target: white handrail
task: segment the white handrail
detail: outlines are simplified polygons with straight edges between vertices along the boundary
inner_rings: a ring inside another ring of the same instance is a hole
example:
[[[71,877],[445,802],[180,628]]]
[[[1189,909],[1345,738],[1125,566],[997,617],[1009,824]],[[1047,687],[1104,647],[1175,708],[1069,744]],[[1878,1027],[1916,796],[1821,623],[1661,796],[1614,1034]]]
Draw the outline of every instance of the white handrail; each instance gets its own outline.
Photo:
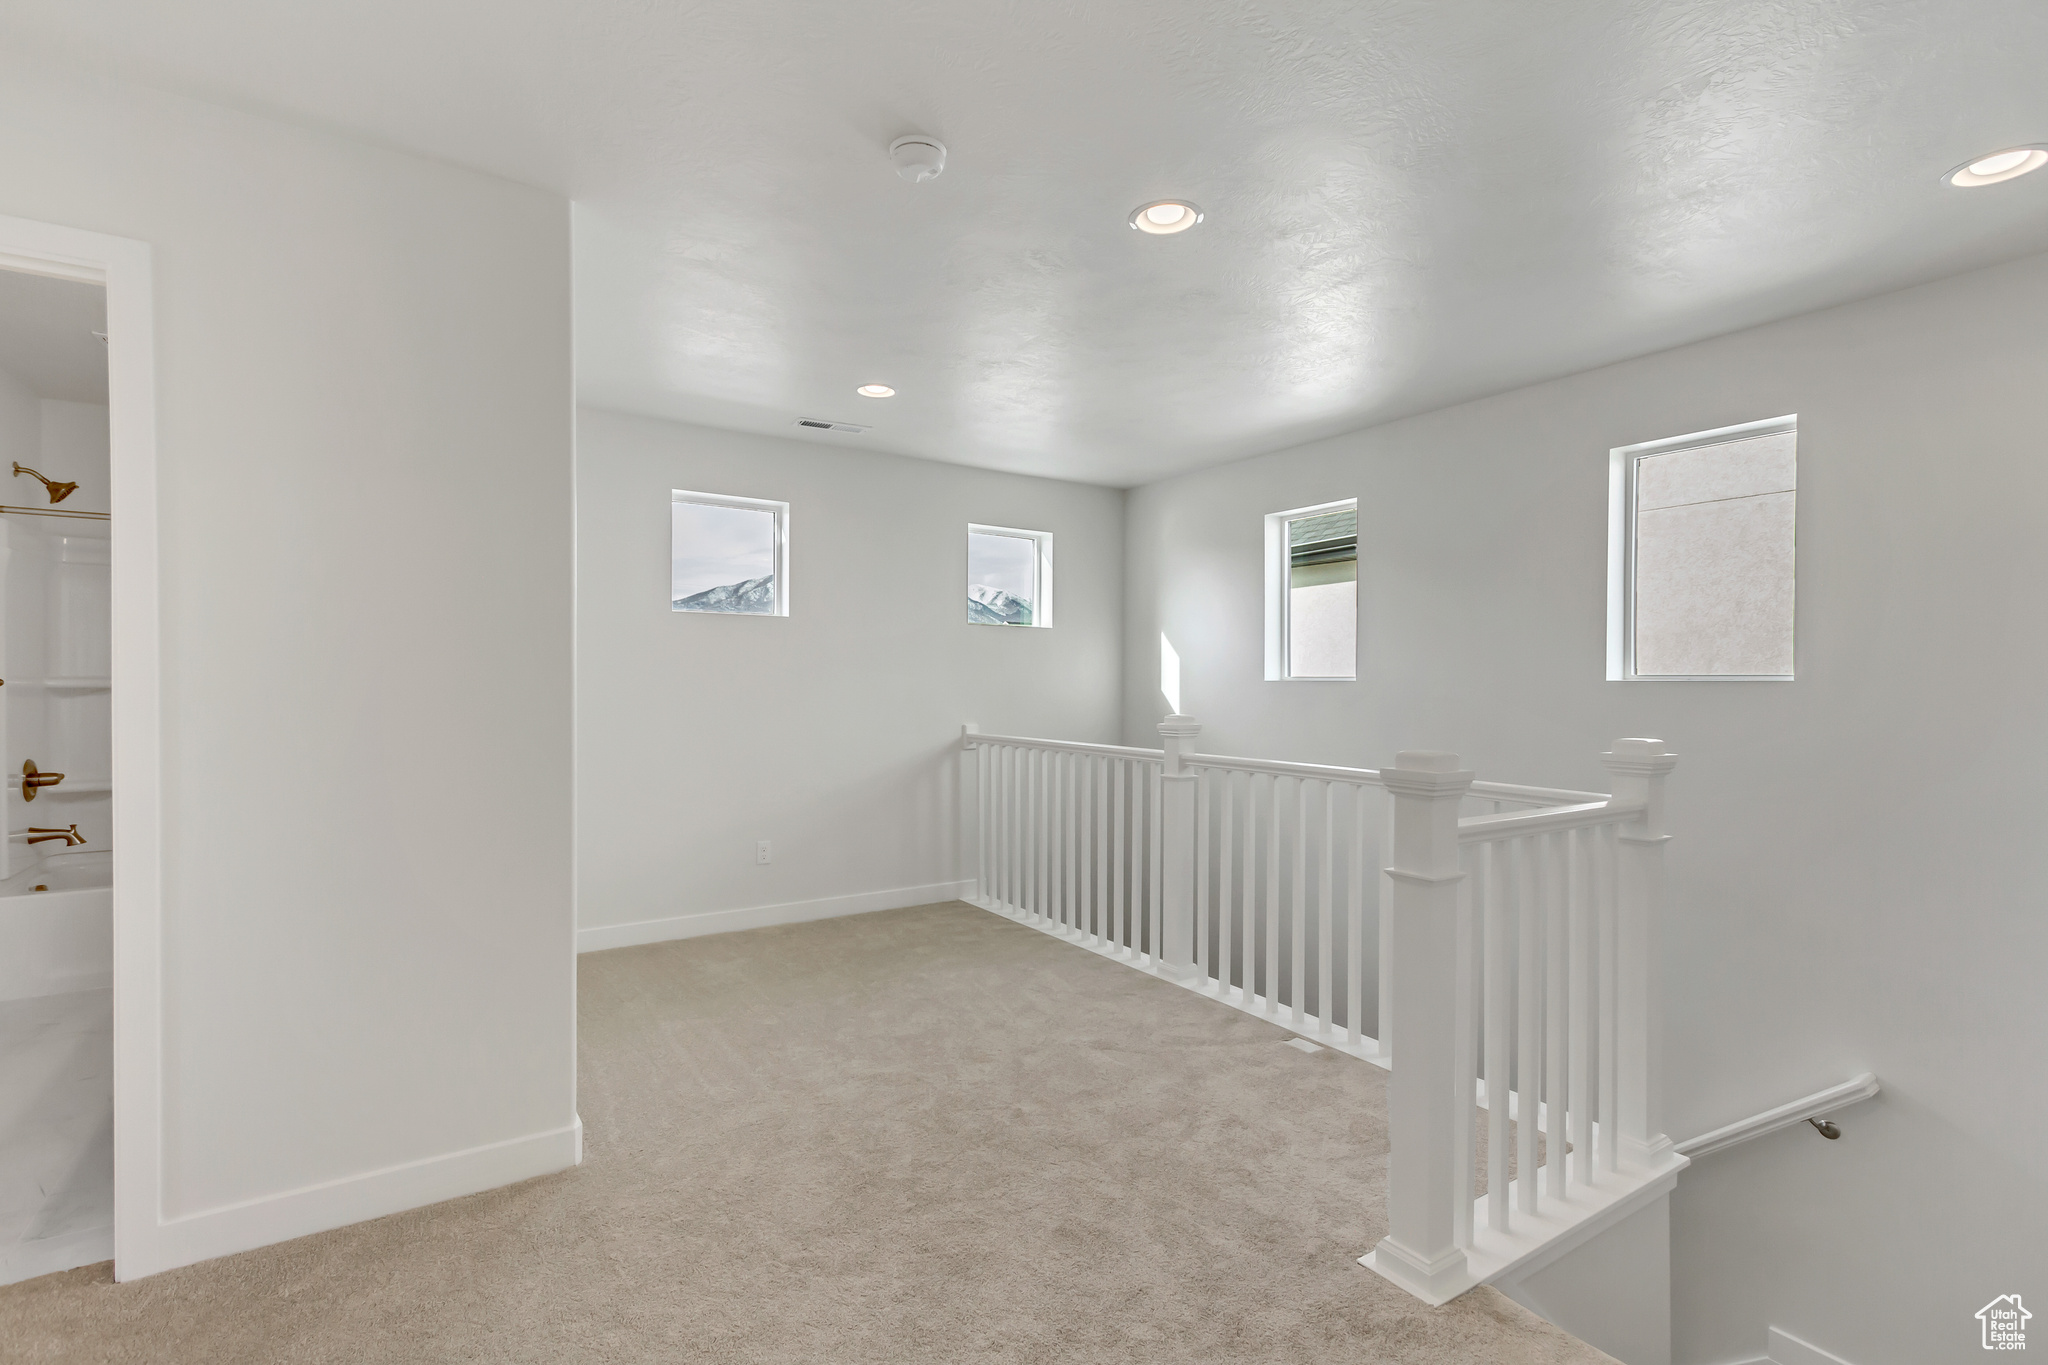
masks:
[[[1531,805],[1556,805],[1607,801],[1611,797],[1605,793],[1587,792],[1476,780],[1468,791],[1473,797]]]
[[[1480,843],[1562,830],[1625,823],[1642,815],[1644,808],[1641,803],[1620,803],[1605,798],[1601,801],[1463,818],[1458,824],[1458,840],[1460,844]]]
[[[996,735],[974,732],[963,735],[963,748],[997,745],[1083,753],[1100,754],[1158,760],[1163,756],[1163,750],[1013,736]]]
[[[1233,771],[1254,772],[1376,786],[1382,786],[1380,771],[1338,766],[1191,753],[1184,760],[1187,766]]]
[[[1871,1098],[1880,1093],[1881,1085],[1873,1073],[1866,1072],[1852,1079],[1677,1144],[1676,1149],[1682,1156],[1693,1157],[1707,1155]]]

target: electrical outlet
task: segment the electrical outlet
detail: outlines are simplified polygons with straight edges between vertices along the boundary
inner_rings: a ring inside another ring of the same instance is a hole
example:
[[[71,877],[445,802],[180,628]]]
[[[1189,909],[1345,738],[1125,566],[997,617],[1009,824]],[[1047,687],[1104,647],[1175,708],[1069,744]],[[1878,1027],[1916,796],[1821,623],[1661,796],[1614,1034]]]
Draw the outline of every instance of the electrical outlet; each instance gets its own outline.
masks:
[[[764,839],[757,841],[757,864],[769,864],[772,860],[771,841]]]

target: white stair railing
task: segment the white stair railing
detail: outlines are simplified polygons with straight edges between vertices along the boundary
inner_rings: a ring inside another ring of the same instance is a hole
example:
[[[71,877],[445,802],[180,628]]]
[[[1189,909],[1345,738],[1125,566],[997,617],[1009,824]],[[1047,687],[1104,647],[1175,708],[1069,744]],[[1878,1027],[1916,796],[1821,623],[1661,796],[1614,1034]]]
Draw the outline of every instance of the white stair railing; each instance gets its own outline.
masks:
[[[966,726],[976,903],[1390,1069],[1387,1235],[1361,1262],[1433,1304],[1512,1272],[1560,1241],[1617,1220],[1669,1188],[1686,1163],[1661,1131],[1661,1007],[1657,993],[1664,778],[1676,761],[1658,740],[1620,740],[1603,760],[1613,775],[1613,795],[1475,781],[1453,755],[1411,750],[1383,771],[1195,754],[1196,721],[1170,715],[1157,750],[981,734]],[[1486,1193],[1475,1199],[1481,1108],[1485,1109]]]

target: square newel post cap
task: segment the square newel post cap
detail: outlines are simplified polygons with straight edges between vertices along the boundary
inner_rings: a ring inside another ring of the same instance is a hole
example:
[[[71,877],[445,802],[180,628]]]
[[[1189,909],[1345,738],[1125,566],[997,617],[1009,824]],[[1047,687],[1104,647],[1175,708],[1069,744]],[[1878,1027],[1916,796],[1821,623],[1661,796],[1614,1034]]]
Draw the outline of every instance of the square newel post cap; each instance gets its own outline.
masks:
[[[1672,771],[1677,761],[1677,755],[1670,752],[1663,740],[1652,738],[1625,738],[1615,741],[1611,751],[1601,755],[1603,765],[1613,772],[1649,776],[1661,775]]]
[[[1192,750],[1193,742],[1201,728],[1200,723],[1191,717],[1175,713],[1167,716],[1158,723],[1157,729],[1162,738],[1165,776],[1178,778],[1184,775],[1183,757]]]
[[[1475,771],[1461,769],[1459,755],[1444,751],[1422,750],[1407,750],[1398,752],[1393,763],[1382,769],[1382,782],[1388,791],[1407,795],[1433,795],[1465,791],[1476,777]]]

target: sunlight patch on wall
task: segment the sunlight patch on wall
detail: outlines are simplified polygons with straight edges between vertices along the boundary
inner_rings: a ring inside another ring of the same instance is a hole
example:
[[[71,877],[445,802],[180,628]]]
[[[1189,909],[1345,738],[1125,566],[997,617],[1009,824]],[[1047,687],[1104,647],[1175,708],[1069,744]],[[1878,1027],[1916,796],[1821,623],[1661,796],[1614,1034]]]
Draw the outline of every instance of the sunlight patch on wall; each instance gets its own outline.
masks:
[[[1160,690],[1173,714],[1181,714],[1181,661],[1177,652],[1163,632],[1160,637]]]

